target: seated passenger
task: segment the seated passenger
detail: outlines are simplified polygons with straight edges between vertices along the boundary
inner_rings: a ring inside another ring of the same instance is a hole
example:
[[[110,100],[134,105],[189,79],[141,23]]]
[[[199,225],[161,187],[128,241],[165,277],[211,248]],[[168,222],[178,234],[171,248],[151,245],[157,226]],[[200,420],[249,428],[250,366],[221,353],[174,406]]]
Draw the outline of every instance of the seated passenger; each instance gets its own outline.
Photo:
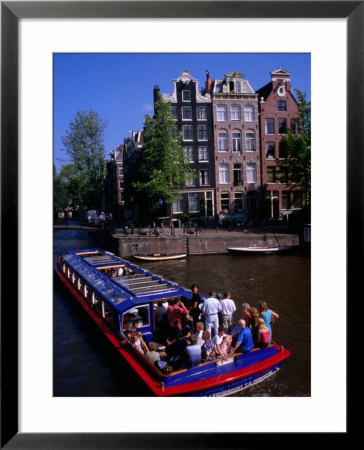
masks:
[[[202,337],[204,329],[204,325],[203,322],[197,322],[195,326],[195,337],[196,335],[198,345],[201,347],[204,343],[203,337]]]
[[[193,368],[198,366],[201,362],[201,348],[197,343],[197,339],[195,335],[191,335],[190,339],[191,345],[187,346],[185,350],[185,367],[188,368]]]
[[[232,336],[230,335],[226,335],[223,339],[223,340],[220,346],[220,355],[223,360],[227,360],[229,358],[227,358],[231,350],[232,342]]]
[[[222,325],[218,327],[218,332],[213,338],[213,340],[212,340],[215,347],[215,350],[218,355],[221,355],[222,353],[221,349],[221,345],[225,336],[225,329]]]
[[[144,352],[142,348],[142,344],[140,339],[137,334],[138,333],[133,332],[131,336],[131,344],[133,348],[134,348],[143,354],[144,354]]]
[[[160,355],[157,351],[157,344],[154,342],[150,342],[148,348],[149,346],[149,350],[148,350],[145,355],[148,360],[153,364],[158,360],[160,359]]]
[[[263,318],[259,318],[258,321],[259,325],[258,326],[257,335],[257,339],[256,343],[258,347],[263,348],[267,347],[269,345],[270,341],[270,331],[268,327],[267,327]]]
[[[211,338],[211,335],[209,331],[203,331],[202,336],[204,343],[201,348],[201,355],[202,362],[213,361],[216,357],[216,351],[215,346],[210,338]]]
[[[167,353],[165,352],[160,352],[159,355],[160,359],[154,362],[155,366],[161,370],[168,364],[167,359]]]
[[[238,323],[241,329],[241,330],[238,335],[236,343],[234,347],[230,352],[230,354],[233,354],[238,349],[243,353],[247,353],[253,350],[254,346],[251,332],[250,328],[246,326],[244,319],[240,319]]]

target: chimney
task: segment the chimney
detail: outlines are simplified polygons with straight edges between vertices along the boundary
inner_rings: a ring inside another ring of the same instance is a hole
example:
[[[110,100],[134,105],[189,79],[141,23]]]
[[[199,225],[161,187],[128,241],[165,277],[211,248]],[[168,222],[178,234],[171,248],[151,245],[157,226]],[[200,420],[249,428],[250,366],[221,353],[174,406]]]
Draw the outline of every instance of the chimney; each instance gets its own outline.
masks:
[[[206,70],[206,74],[205,89],[206,93],[211,94],[211,91],[212,81],[210,77],[210,74],[208,70]]]

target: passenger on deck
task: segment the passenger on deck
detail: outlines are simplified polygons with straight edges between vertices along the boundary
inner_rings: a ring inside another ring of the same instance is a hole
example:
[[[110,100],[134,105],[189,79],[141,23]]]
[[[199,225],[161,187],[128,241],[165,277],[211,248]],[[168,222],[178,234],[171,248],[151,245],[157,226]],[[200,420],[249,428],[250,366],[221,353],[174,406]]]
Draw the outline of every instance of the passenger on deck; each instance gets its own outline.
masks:
[[[146,353],[145,355],[148,360],[153,364],[154,364],[154,362],[160,359],[160,355],[157,351],[157,344],[154,342],[150,342],[149,345],[149,349]]]
[[[155,330],[156,340],[161,343],[165,344],[168,328],[168,321],[167,314],[168,302],[164,302],[166,303],[158,303],[156,308],[154,312],[155,322]]]
[[[210,338],[211,338],[211,336],[210,332],[206,331],[205,330],[202,334],[203,339],[204,343],[201,348],[201,356],[202,362],[213,361],[216,357],[216,350],[215,346]]]
[[[221,310],[221,306],[220,302],[216,297],[216,293],[212,291],[209,291],[209,296],[204,302],[201,309],[205,316],[205,321],[206,331],[211,331],[213,329],[215,336],[218,332],[219,323],[218,320],[218,314]]]
[[[222,325],[218,327],[218,333],[214,336],[212,340],[216,350],[216,352],[218,355],[222,355],[221,345],[225,336],[225,329]]]
[[[167,359],[167,353],[165,352],[160,352],[159,355],[160,359],[154,362],[155,366],[161,370],[168,364]]]
[[[270,341],[270,333],[269,329],[266,325],[263,318],[258,318],[259,323],[257,341],[256,343],[258,347],[263,348],[267,347],[269,345]]]
[[[222,342],[220,346],[220,355],[223,360],[227,360],[228,358],[228,356],[231,350],[232,342],[232,336],[230,335],[225,335]]]
[[[279,318],[279,315],[273,311],[269,309],[267,303],[265,302],[259,302],[258,305],[260,316],[264,319],[265,323],[268,328],[270,332],[270,344],[272,341],[272,329],[271,324],[275,322],[275,320]]]
[[[232,325],[233,323],[233,314],[236,310],[235,302],[231,299],[231,295],[229,291],[225,291],[224,293],[224,297],[221,302],[221,308],[222,324],[227,332]]]
[[[175,298],[172,303],[172,305],[168,307],[167,312],[167,317],[170,324],[172,320],[176,318],[178,321],[178,328],[182,329],[182,321],[189,312],[189,311],[184,305],[180,298]]]
[[[244,319],[240,319],[238,323],[241,329],[238,336],[236,343],[232,350],[230,351],[230,355],[231,354],[235,353],[238,348],[242,353],[247,353],[254,349],[254,345],[250,328],[246,326]]]
[[[196,335],[198,345],[201,347],[204,343],[203,337],[202,337],[204,329],[204,325],[203,322],[198,322],[196,323],[195,332],[195,337]]]
[[[190,340],[191,341],[191,345],[187,346],[185,350],[185,364],[186,368],[193,368],[198,366],[201,362],[201,348],[197,343],[197,339],[195,335],[191,335]]]
[[[245,320],[246,324],[246,326],[250,327],[251,325],[252,319],[250,311],[250,305],[247,303],[243,303],[242,306],[242,312],[241,319]]]
[[[124,269],[123,267],[119,267],[117,273],[119,277],[124,275],[125,273]]]
[[[250,326],[254,343],[258,342],[257,341],[258,334],[259,318],[259,313],[256,307],[251,307],[249,311],[251,316],[251,326]]]
[[[181,355],[186,345],[186,342],[182,342],[182,330],[178,326],[178,319],[174,318],[171,322],[172,327],[169,327],[166,342],[166,351],[170,362],[172,357],[174,361],[182,358]]]
[[[141,343],[145,341],[142,341],[136,332],[133,332],[131,338],[131,344],[133,348],[134,348],[143,354],[145,353],[145,350],[143,344]],[[143,346],[143,348],[141,347]],[[148,351],[148,348],[147,349]]]

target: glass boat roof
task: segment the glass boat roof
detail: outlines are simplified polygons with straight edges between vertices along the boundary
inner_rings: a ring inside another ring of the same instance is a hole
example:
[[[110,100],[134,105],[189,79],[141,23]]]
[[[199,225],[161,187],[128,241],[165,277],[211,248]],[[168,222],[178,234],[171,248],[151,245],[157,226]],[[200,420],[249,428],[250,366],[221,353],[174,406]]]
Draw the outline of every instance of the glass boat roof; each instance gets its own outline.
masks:
[[[174,283],[162,279],[162,278],[109,253],[103,253],[99,251],[86,250],[71,252],[63,256],[63,260],[71,266],[86,282],[114,305],[118,305],[126,300],[143,300],[151,296],[169,297],[181,295],[186,295],[186,290]],[[126,275],[110,278],[99,269],[104,267],[108,268],[121,265],[125,265],[133,269],[133,274]]]

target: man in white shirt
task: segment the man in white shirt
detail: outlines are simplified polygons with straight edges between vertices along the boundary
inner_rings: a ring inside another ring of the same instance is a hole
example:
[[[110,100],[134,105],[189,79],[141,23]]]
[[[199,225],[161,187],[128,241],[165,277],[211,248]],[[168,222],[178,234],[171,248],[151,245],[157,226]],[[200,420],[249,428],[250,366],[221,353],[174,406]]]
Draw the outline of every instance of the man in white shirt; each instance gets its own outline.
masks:
[[[231,299],[231,295],[229,291],[224,292],[224,298],[221,302],[221,306],[222,324],[227,332],[230,326],[233,322],[233,314],[236,310],[235,302]]]
[[[201,309],[204,315],[205,319],[206,331],[209,331],[211,334],[211,329],[214,329],[215,336],[218,332],[219,321],[218,320],[218,314],[221,310],[221,306],[220,302],[216,297],[216,293],[212,291],[209,291],[209,297],[204,301]]]

